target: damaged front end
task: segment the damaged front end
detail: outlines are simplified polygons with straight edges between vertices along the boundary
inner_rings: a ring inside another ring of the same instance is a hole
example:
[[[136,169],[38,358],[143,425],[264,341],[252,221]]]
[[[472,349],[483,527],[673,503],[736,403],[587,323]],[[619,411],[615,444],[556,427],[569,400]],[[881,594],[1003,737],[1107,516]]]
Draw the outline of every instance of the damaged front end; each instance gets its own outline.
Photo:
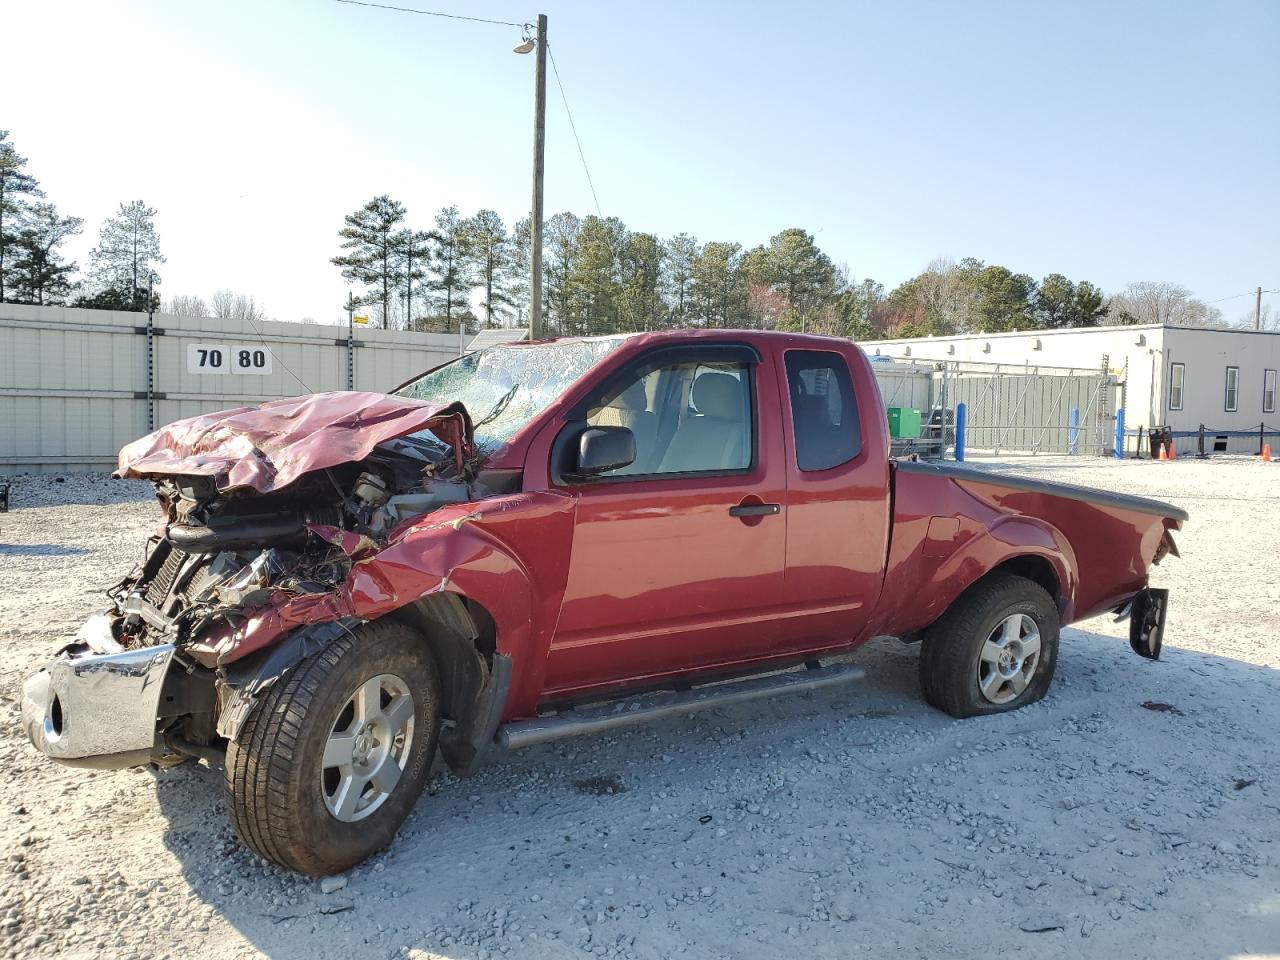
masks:
[[[245,676],[227,668],[244,655],[270,645],[301,624],[344,630],[359,622],[340,598],[354,565],[382,549],[417,518],[446,506],[480,498],[469,417],[461,405],[443,407],[377,394],[321,394],[175,423],[122,450],[119,474],[153,480],[164,519],[147,544],[145,558],[107,593],[112,604],[85,623],[73,640],[24,682],[22,721],[32,743],[52,759],[75,766],[116,767],[215,756],[225,747],[227,705],[242,715],[252,703],[238,693]]]

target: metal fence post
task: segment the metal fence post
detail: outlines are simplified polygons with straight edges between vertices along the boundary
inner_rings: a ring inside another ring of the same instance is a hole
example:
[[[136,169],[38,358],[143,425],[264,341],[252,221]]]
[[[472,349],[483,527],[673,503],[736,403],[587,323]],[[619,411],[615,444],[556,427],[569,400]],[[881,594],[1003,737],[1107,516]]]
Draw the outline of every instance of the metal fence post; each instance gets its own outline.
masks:
[[[1080,412],[1078,407],[1072,407],[1069,411],[1068,444],[1068,454],[1074,456],[1078,454],[1079,444],[1079,424]]]
[[[1114,453],[1115,459],[1124,459],[1125,451],[1125,411],[1123,407],[1119,407],[1116,412],[1116,423]]]
[[[146,394],[148,429],[149,434],[156,429],[154,391],[155,393],[155,366],[153,296],[152,289],[149,284],[148,293],[148,308],[146,328],[147,376],[147,389]]]
[[[347,351],[347,391],[354,391],[354,346],[353,323],[352,311],[349,308],[349,315],[348,334],[346,347]]]
[[[963,463],[965,456],[965,434],[967,419],[967,403],[961,402],[956,405],[955,426],[955,460]]]
[[[1205,458],[1206,456],[1204,443],[1205,437],[1205,426],[1202,422],[1199,426],[1198,435],[1198,445],[1197,458]]]

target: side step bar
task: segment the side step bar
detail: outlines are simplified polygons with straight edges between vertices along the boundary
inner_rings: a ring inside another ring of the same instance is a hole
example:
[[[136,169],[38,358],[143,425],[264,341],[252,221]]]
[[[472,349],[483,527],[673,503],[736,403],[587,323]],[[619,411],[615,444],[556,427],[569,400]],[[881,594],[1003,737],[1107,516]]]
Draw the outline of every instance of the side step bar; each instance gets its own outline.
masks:
[[[845,664],[832,665],[708,685],[683,692],[664,693],[645,698],[635,698],[509,723],[498,731],[497,743],[505,749],[519,749],[564,737],[605,732],[621,727],[680,715],[698,710],[793,693],[810,691],[862,679],[866,673],[861,667]]]

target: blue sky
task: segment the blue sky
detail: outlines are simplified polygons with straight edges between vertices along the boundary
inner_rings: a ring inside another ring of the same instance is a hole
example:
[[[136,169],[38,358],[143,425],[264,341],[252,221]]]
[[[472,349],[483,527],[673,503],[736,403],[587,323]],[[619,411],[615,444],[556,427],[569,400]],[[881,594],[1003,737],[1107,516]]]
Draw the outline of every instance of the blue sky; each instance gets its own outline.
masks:
[[[891,288],[939,256],[974,256],[1040,277],[1054,270],[1116,290],[1131,280],[1176,280],[1207,301],[1280,284],[1280,2],[1242,2],[618,3],[400,0],[403,5],[521,22],[548,13],[551,42],[605,215],[618,215],[633,229],[756,245],[786,226],[804,226],[836,261]],[[154,206],[165,252],[163,293],[208,295],[222,286],[254,295],[276,319],[338,320],[347,288],[331,264],[343,215],[383,191],[403,201],[423,228],[440,206],[492,207],[511,223],[529,209],[533,57],[512,54],[518,29],[361,8],[324,0],[40,0],[6,5],[6,88],[0,118],[54,202],[87,223],[72,252],[83,264],[102,220],[122,201],[141,197]],[[553,77],[548,91],[547,210],[594,211],[590,194]],[[1252,309],[1250,296],[1218,303],[1230,320]]]

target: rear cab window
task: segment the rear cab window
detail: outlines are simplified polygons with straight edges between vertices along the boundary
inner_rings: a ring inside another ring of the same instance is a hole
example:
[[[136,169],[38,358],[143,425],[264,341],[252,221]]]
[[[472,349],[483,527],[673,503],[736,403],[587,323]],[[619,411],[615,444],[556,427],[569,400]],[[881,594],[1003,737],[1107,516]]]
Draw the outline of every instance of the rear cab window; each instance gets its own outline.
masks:
[[[835,352],[812,350],[788,350],[785,359],[797,468],[805,472],[824,471],[852,461],[861,451],[860,426],[852,379],[845,357]]]

